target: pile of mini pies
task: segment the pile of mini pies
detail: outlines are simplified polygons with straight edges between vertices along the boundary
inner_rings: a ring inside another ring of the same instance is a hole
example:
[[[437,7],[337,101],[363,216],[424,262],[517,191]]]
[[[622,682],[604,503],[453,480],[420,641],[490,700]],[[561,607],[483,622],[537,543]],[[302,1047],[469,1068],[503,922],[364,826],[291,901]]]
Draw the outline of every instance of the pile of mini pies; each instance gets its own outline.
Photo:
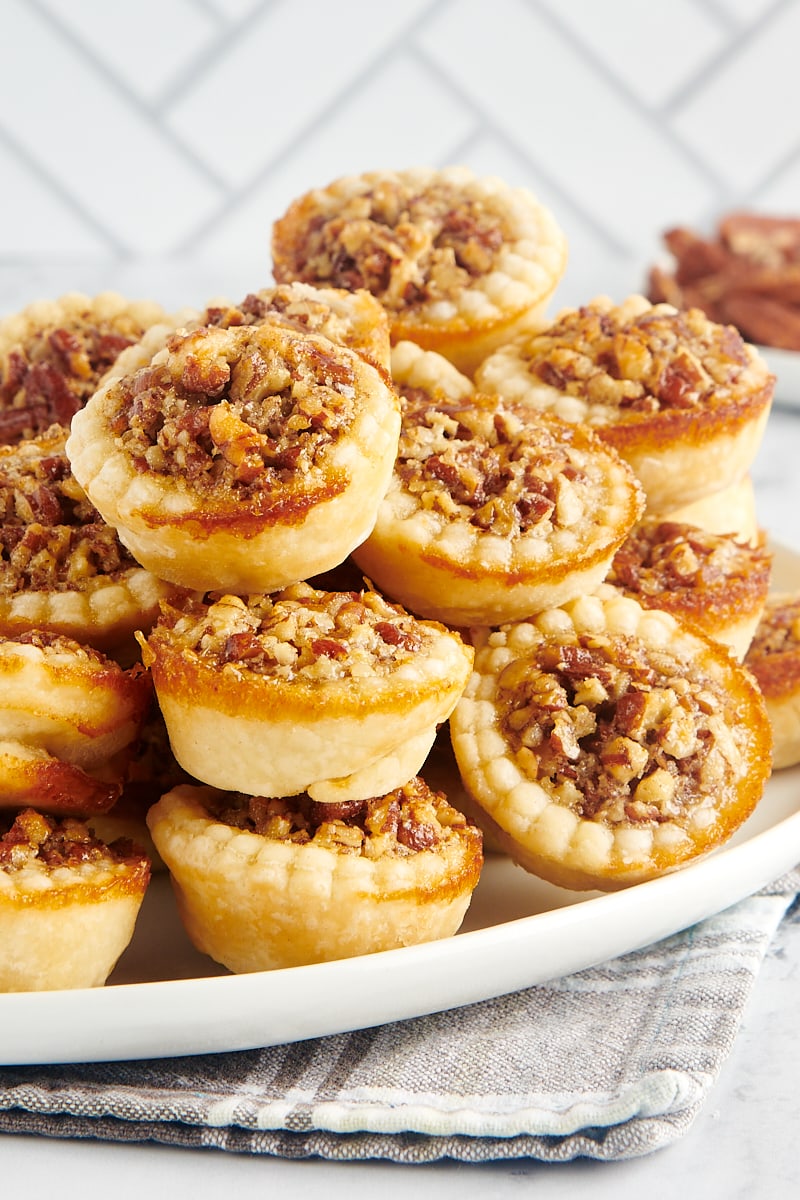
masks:
[[[748,474],[770,410],[774,378],[734,328],[636,296],[560,311],[550,308],[566,262],[566,241],[552,217],[530,192],[459,168],[372,172],[302,195],[273,226],[274,284],[175,314],[112,294],[40,302],[0,321],[0,492],[3,516],[0,631],[0,991],[102,985],[128,943],[153,869],[169,871],[180,916],[194,945],[235,973],[289,967],[445,938],[459,929],[489,850],[560,886],[607,891],[686,866],[727,840],[757,805],[771,770],[800,760],[800,606],[795,596],[769,597],[770,561]]]

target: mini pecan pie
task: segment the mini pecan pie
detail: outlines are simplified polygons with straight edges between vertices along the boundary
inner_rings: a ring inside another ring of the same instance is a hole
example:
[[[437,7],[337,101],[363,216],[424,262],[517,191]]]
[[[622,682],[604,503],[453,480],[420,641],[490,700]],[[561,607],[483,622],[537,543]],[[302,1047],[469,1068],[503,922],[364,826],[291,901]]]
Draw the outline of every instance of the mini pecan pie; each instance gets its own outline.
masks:
[[[416,613],[457,626],[492,625],[520,618],[589,590],[602,581],[614,553],[643,511],[643,497],[629,466],[589,431],[523,406],[499,405],[495,398],[477,397],[459,404],[425,400],[425,393],[404,398],[400,446],[391,485],[380,507],[374,531],[353,553],[354,560],[378,587]]]
[[[680,312],[665,304],[652,306],[640,296],[631,296],[619,308],[603,297],[584,307],[562,312],[548,329],[497,351],[483,364],[476,378],[479,387],[557,414],[568,421],[590,425],[630,463],[645,489],[650,513],[661,515],[735,483],[747,473],[759,446],[773,396],[774,378],[754,348],[744,343],[735,328],[712,324],[699,309]]]
[[[565,887],[612,889],[649,879],[687,864],[724,843],[752,811],[762,794],[770,769],[771,733],[764,703],[752,678],[722,646],[662,611],[648,610],[604,584],[595,593],[521,623],[479,632],[473,676],[450,721],[456,758],[466,785],[510,855],[529,871]]]
[[[663,515],[663,520],[687,523],[713,533],[730,534],[753,546],[761,546],[765,538],[758,522],[754,489],[751,476],[747,474],[742,480],[718,491]]]
[[[39,301],[0,321],[0,443],[13,443],[48,429],[54,422],[68,426],[74,414],[81,409],[103,379],[114,367],[119,354],[139,341],[149,328],[167,319],[161,307],[153,302],[129,300],[108,291],[93,298],[72,292],[55,301]]]
[[[421,168],[398,171],[379,171],[343,178],[296,199],[274,227],[272,245],[275,278],[280,282],[296,280],[354,290],[367,288],[389,313],[393,342],[407,339],[450,358],[460,370],[470,373],[491,349],[536,322],[563,272],[566,260],[566,240],[549,213],[528,190],[510,187],[495,177],[479,178],[464,167]]]
[[[420,622],[372,591],[332,593],[299,584],[273,595],[227,596],[187,605],[184,611],[167,608],[143,647],[176,758],[193,777],[219,788],[282,797],[306,790],[317,801],[363,799],[403,784],[418,771],[432,743],[437,724],[446,719],[464,687],[472,662],[472,652],[455,633],[431,622]]]
[[[147,858],[133,844],[121,842],[107,845],[93,837],[83,822],[69,818],[55,820],[27,807],[12,819],[0,814],[0,993],[102,986],[130,940],[151,873]]]
[[[176,596],[176,589],[142,568],[91,504],[72,473],[65,451],[67,428],[55,424],[43,433],[14,445],[0,447],[0,633],[10,636],[32,629],[48,629],[123,657],[134,649],[133,630],[150,627],[157,614],[159,600]]]
[[[202,787],[180,787],[167,794],[149,811],[148,820],[155,843],[171,873],[180,913],[191,940],[201,950],[236,973],[297,966],[393,949],[451,936],[459,929],[481,871],[481,833],[418,777],[386,794],[347,804],[319,805],[303,795],[282,799],[254,797]]]
[[[773,732],[773,766],[778,769],[800,763],[800,594],[776,593],[768,598],[765,610],[745,659],[745,664],[754,675],[765,701]]]
[[[390,345],[388,316],[378,301],[365,290],[353,292],[340,288],[320,288],[297,282],[262,289],[247,295],[240,305],[223,300],[212,301],[200,315],[200,324],[222,328],[268,324],[282,325],[299,333],[316,334],[356,351],[385,370],[390,369]]]
[[[645,608],[658,608],[670,612],[679,619],[688,619],[711,637],[731,647],[738,658],[743,658],[764,609],[770,582],[771,556],[766,550],[740,541],[731,535],[710,533],[688,524],[650,519],[637,526],[616,553],[606,581],[638,600]]]
[[[358,354],[317,335],[300,334],[280,325],[260,324],[226,328],[206,327],[174,335],[150,365],[99,390],[74,421],[66,448],[76,477],[100,512],[143,566],[171,582],[202,590],[214,588],[244,592],[275,589],[336,565],[370,532],[394,462],[399,431],[399,401],[382,373]]]
[[[0,636],[0,722],[4,739],[20,741],[91,772],[106,765],[114,756],[125,749],[138,735],[151,698],[151,682],[141,665],[126,670],[103,654],[60,635],[32,631],[11,639]]]

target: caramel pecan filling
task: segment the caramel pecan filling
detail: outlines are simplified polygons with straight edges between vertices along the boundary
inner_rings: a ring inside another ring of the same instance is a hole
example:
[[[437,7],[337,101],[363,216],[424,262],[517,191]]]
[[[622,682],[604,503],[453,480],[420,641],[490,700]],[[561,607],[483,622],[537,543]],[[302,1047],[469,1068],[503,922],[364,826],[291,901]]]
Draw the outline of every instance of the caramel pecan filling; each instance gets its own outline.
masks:
[[[399,181],[383,180],[372,189],[346,199],[334,215],[315,218],[304,231],[302,245],[295,244],[291,276],[305,282],[325,283],[348,290],[367,289],[390,310],[418,307],[438,301],[455,299],[463,290],[494,269],[499,251],[510,236],[501,217],[479,200],[465,195],[461,189],[442,181],[419,191]]]
[[[39,433],[55,422],[68,426],[72,418],[84,405],[96,389],[99,381],[123,350],[143,337],[144,329],[129,316],[121,314],[111,319],[103,319],[84,314],[56,327],[43,327],[23,345],[12,348],[0,363],[0,443],[10,443]]]
[[[756,574],[765,580],[768,576],[770,559],[767,551],[737,542],[733,536],[710,533],[688,524],[675,522],[643,522],[628,537],[615,556],[607,581],[648,599],[656,598],[666,592],[685,590],[706,591],[724,582],[751,581]]]
[[[579,816],[612,826],[628,823],[687,822],[693,808],[734,781],[741,761],[735,730],[726,726],[726,698],[711,680],[693,677],[688,667],[667,651],[646,648],[637,638],[584,634],[565,644],[544,642],[526,658],[515,661],[502,672],[498,685],[502,728],[521,768]]]
[[[334,341],[346,343],[351,332],[350,324],[344,317],[333,312],[332,307],[322,299],[313,296],[299,295],[290,285],[248,294],[240,305],[211,306],[206,309],[203,321],[205,325],[226,329],[234,327],[252,326],[276,319],[281,323],[301,333],[322,334]]]
[[[200,657],[286,680],[355,679],[387,675],[410,664],[430,646],[432,637],[427,626],[373,592],[322,592],[300,583],[276,594],[251,597],[248,603],[236,596],[225,596],[208,606],[190,607],[186,615],[177,617],[173,626],[173,637]],[[163,636],[163,630],[157,626],[154,637]]]
[[[619,309],[588,306],[562,314],[558,321],[527,344],[525,354],[528,372],[557,390],[621,412],[647,414],[665,410],[691,410],[730,396],[747,383],[744,377],[751,363],[741,335],[732,326],[713,325],[698,308],[676,313],[668,306],[656,306],[634,315]]]
[[[422,779],[416,777],[408,783],[384,796],[360,801],[326,804],[315,802],[304,794],[284,799],[274,799],[227,794],[209,808],[210,814],[218,820],[233,827],[254,832],[270,840],[300,845],[311,844],[345,855],[357,855],[370,859],[407,857],[426,850],[435,850],[466,831],[477,840],[480,836],[463,815],[450,806],[443,793],[432,791]]]
[[[54,426],[38,437],[29,439],[0,453],[0,525],[25,525],[36,523],[48,526],[63,524],[77,524],[98,519],[98,515],[72,474],[70,464],[64,449],[67,433],[64,427]]]
[[[775,655],[794,653],[800,652],[800,598],[777,597],[768,599],[765,609],[751,644],[746,660],[749,664],[755,660]]]
[[[80,590],[98,576],[109,577],[138,567],[137,563],[117,538],[115,530],[100,521],[79,526],[60,525],[48,526],[37,522],[24,526],[0,526],[0,596],[11,596],[24,591],[64,592]]]
[[[113,407],[111,426],[137,470],[164,475],[179,474],[199,490],[212,490],[223,484],[245,497],[250,493],[278,491],[298,473],[306,473],[321,463],[327,450],[350,428],[356,413],[355,375],[349,359],[313,341],[285,336],[277,346],[274,331],[264,325],[225,329],[204,328],[171,337],[166,361],[142,369],[114,384],[109,394]]]
[[[450,520],[463,519],[477,529],[512,538],[535,530],[544,537],[553,529],[575,524],[590,507],[602,474],[570,444],[571,431],[559,431],[559,438],[543,421],[536,421],[535,433],[521,416],[497,406],[426,404],[416,407],[417,393],[406,393],[398,457],[395,472],[408,492],[417,498],[421,506]]]
[[[64,867],[71,868],[87,865],[98,865],[112,867],[128,864],[143,865],[146,861],[143,854],[126,838],[107,844],[94,837],[84,822],[73,818],[55,819],[28,808],[16,815],[11,823],[0,813],[0,869],[9,872],[21,871],[33,867],[49,871]]]

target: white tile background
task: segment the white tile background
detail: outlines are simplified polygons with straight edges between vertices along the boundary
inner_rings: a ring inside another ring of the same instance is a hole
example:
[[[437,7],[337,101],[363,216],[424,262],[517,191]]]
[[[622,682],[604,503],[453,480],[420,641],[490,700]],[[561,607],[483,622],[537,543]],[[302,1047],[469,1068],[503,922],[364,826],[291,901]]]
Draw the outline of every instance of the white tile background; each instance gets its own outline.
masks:
[[[570,267],[558,295],[571,303],[603,289],[615,293],[639,287],[664,228],[680,222],[708,230],[719,212],[743,205],[787,214],[800,212],[800,109],[796,66],[800,47],[800,0],[341,0],[0,0],[0,305],[23,278],[33,292],[42,280],[92,289],[123,281],[141,294],[169,288],[168,278],[191,280],[199,295],[158,295],[165,303],[200,302],[206,293],[261,286],[269,280],[269,227],[294,195],[350,171],[425,163],[461,162],[533,188],[556,214],[570,241]]]

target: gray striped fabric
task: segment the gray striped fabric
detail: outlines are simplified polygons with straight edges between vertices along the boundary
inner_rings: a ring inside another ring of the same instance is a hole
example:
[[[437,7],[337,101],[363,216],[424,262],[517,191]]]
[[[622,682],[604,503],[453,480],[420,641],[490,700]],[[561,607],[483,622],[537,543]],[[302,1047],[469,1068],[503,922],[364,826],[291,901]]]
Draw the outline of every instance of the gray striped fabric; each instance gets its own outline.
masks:
[[[545,985],[458,1010],[350,1034],[248,1052],[149,1061],[0,1070],[0,1130],[121,1141],[144,1141],[300,1158],[314,1156],[344,1160],[381,1158],[402,1162],[427,1162],[446,1157],[472,1162],[528,1157],[559,1162],[581,1156],[611,1160],[645,1154],[681,1137],[701,1107],[732,1044],[769,941],[783,918],[799,920],[800,868],[762,892],[676,936],[603,965]]]

